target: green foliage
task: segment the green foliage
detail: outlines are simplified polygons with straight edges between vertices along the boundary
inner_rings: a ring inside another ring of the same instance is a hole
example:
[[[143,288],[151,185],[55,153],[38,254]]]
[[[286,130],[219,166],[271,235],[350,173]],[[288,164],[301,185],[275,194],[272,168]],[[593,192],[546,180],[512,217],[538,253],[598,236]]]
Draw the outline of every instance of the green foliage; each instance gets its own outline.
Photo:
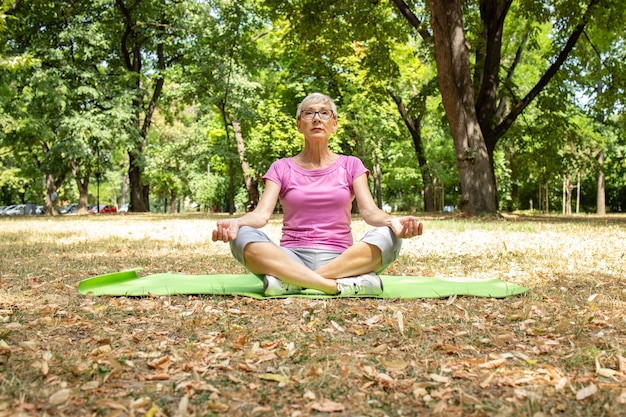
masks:
[[[293,155],[302,148],[302,136],[296,131],[294,116],[297,103],[309,92],[320,91],[335,97],[339,110],[339,130],[330,143],[333,151],[360,156],[369,169],[381,165],[381,199],[399,210],[422,209],[423,180],[413,141],[388,91],[401,99],[410,118],[419,117],[426,165],[423,169],[444,189],[445,205],[458,205],[460,189],[455,152],[437,89],[431,39],[425,39],[401,17],[392,2],[361,3],[348,0],[320,2],[186,0],[178,2],[146,0],[135,2],[102,0],[70,1],[33,0],[0,4],[0,78],[0,158],[3,174],[0,186],[4,201],[26,198],[43,199],[42,177],[53,175],[61,198],[76,200],[75,180],[90,184],[90,194],[94,193],[95,172],[103,172],[100,192],[108,199],[118,199],[130,153],[135,167],[145,170],[142,180],[158,199],[189,197],[208,208],[215,204],[221,209],[229,197],[229,181],[233,183],[233,198],[245,205],[242,164],[234,139],[231,122],[239,122],[245,144],[244,161],[248,163],[247,176],[259,179],[275,159]],[[498,143],[493,159],[501,209],[525,208],[531,198],[537,199],[539,186],[548,183],[558,206],[562,176],[581,174],[585,206],[593,207],[596,174],[602,168],[606,177],[608,206],[626,206],[624,117],[620,113],[624,105],[623,2],[610,0],[594,11],[593,18],[563,68]],[[585,6],[574,2],[521,2],[513,3],[505,21],[497,98],[506,111],[529,91],[550,64]],[[463,3],[467,37],[478,64],[484,50],[482,21],[477,3]],[[410,4],[428,34],[429,13],[422,4]],[[604,167],[597,165],[598,151],[605,151]],[[154,100],[161,80],[165,80],[159,100]]]
[[[220,211],[224,211],[228,208],[226,207],[228,187],[226,178],[219,175],[202,173],[194,173],[190,179],[189,187],[190,189],[191,198],[205,210],[209,210],[214,206]]]

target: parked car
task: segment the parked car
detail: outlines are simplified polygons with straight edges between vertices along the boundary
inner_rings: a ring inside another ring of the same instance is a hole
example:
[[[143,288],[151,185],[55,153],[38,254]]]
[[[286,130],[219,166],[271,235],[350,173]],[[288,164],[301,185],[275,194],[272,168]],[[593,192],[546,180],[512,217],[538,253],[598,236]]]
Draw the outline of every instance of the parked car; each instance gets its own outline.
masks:
[[[89,210],[89,213],[97,213],[95,212],[102,213],[116,213],[118,209],[114,206],[109,204],[101,204],[97,209],[95,206]]]
[[[9,211],[13,209],[16,205],[10,205],[8,206],[4,206],[0,212],[0,215],[7,215],[7,211]]]
[[[61,207],[59,210],[61,214],[65,214],[76,213],[78,208],[78,204],[76,203],[72,203],[64,207]]]
[[[8,209],[3,213],[6,215],[22,215],[24,214],[25,206],[24,204],[17,204],[19,205],[15,205]]]
[[[119,212],[128,212],[129,206],[129,204],[127,203],[125,204],[121,207],[120,208],[118,211]]]

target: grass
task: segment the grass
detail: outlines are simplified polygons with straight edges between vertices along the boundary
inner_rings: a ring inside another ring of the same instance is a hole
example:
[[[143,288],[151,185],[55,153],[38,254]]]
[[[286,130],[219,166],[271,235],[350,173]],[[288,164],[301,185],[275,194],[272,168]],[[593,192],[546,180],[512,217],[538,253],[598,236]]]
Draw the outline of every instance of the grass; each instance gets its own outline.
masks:
[[[307,416],[311,415],[368,416],[440,415],[445,416],[609,416],[626,414],[626,321],[623,314],[626,306],[626,216],[593,217],[509,216],[503,220],[465,220],[452,217],[425,217],[425,235],[405,242],[401,256],[386,272],[391,275],[494,277],[531,288],[526,294],[501,300],[469,297],[411,300],[345,299],[316,300],[291,298],[260,301],[243,297],[211,296],[127,297],[82,297],[75,288],[81,279],[142,266],[144,273],[170,272],[196,274],[246,272],[230,256],[227,245],[209,241],[216,215],[130,215],[0,218],[0,416]],[[278,240],[281,225],[277,216],[266,229]],[[356,219],[353,225],[357,237],[368,227]]]

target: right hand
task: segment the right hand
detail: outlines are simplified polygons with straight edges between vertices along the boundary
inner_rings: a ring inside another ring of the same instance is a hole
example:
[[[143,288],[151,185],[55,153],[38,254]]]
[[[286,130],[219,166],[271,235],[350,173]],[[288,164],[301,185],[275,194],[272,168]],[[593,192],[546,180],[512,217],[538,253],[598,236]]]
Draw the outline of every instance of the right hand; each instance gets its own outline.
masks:
[[[237,219],[224,219],[217,222],[216,229],[212,233],[212,241],[222,241],[227,243],[235,239],[237,236],[239,228],[239,224]]]
[[[423,224],[419,222],[417,218],[413,216],[404,216],[400,217],[393,217],[391,227],[397,237],[402,238],[411,238],[417,236],[422,235],[423,231]]]

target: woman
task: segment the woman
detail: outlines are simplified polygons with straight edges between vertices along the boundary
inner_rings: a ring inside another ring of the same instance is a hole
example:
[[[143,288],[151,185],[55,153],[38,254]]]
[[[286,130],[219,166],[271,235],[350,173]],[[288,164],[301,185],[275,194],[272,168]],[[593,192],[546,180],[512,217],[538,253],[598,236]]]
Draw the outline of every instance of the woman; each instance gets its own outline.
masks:
[[[329,138],[338,128],[336,107],[331,97],[318,93],[313,93],[305,98],[296,109],[297,130],[304,136],[304,147],[298,155],[274,162],[264,176],[265,190],[254,210],[238,218],[219,220],[212,236],[213,241],[230,242],[232,252],[236,259],[249,270],[263,279],[265,295],[270,296],[299,293],[303,288],[312,288],[328,294],[351,295],[379,295],[383,290],[379,273],[395,260],[399,253],[401,242],[399,238],[408,238],[422,234],[422,224],[413,216],[393,217],[378,208],[372,197],[367,183],[369,172],[357,157],[335,154],[328,147]],[[283,233],[279,247],[259,229],[267,224],[279,200],[284,208]],[[354,244],[350,226],[352,202],[355,197],[363,220],[375,228]]]

